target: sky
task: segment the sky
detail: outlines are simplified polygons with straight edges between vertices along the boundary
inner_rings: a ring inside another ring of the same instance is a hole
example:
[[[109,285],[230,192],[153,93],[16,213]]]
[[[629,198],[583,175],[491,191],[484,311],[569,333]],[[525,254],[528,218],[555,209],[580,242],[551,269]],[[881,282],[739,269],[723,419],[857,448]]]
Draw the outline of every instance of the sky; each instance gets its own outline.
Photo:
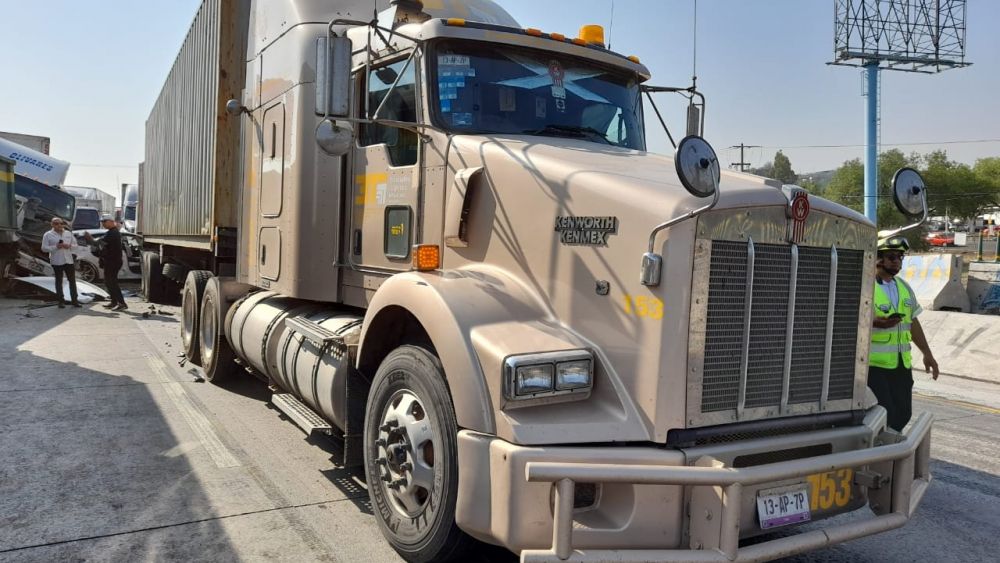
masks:
[[[834,169],[847,160],[863,157],[865,102],[861,69],[827,65],[833,58],[834,0],[698,0],[695,42],[695,0],[498,0],[523,26],[575,35],[581,24],[604,24],[614,51],[639,56],[652,72],[651,85],[690,86],[695,52],[698,89],[707,97],[705,136],[726,164],[739,161],[739,150],[726,148],[741,143],[763,147],[746,150],[745,158],[753,166],[761,166],[782,149],[797,173]],[[138,1],[132,0],[0,0],[5,25],[0,28],[0,52],[5,54],[7,78],[0,80],[0,130],[51,137],[51,155],[72,162],[66,185],[94,186],[118,196],[120,183],[137,183],[138,163],[143,160],[145,122],[201,0]],[[931,74],[882,71],[882,148],[924,153],[943,148],[953,160],[973,164],[977,158],[1000,155],[1000,33],[1000,2],[993,0],[968,1],[966,59],[972,66]],[[676,138],[683,133],[683,99],[663,93],[656,98]],[[651,151],[669,153],[671,149],[657,122],[647,120]]]

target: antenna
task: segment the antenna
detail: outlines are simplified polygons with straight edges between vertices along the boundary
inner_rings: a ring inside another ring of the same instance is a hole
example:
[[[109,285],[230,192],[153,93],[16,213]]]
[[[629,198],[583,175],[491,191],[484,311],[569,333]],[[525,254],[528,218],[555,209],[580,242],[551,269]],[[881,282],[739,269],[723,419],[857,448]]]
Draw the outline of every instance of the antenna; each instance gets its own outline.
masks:
[[[697,0],[694,0],[693,34],[693,49],[692,72],[692,88],[696,88],[697,73],[696,75],[697,53]]]
[[[611,48],[611,42],[613,30],[615,5],[615,0],[611,0],[611,15],[608,33],[608,43],[607,48],[610,52]]]

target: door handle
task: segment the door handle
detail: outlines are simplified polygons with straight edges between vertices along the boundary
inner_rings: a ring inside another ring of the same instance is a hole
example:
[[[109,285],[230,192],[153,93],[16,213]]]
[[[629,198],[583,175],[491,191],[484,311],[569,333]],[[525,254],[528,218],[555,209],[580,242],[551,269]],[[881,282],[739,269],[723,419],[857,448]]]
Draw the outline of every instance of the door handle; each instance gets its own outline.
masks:
[[[474,180],[483,173],[483,167],[463,168],[456,172],[451,190],[448,199],[445,221],[445,243],[447,247],[460,248],[468,247],[468,224],[472,201],[479,183]]]

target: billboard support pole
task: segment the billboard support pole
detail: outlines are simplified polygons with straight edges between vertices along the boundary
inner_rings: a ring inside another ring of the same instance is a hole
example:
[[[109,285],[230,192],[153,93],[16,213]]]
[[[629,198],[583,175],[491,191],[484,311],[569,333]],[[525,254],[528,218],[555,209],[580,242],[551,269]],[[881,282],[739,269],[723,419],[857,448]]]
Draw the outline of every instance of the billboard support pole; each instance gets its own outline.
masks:
[[[877,154],[878,110],[879,66],[878,62],[871,62],[865,65],[867,90],[865,132],[866,136],[864,174],[864,212],[866,217],[877,225],[878,193],[877,194],[878,176]]]

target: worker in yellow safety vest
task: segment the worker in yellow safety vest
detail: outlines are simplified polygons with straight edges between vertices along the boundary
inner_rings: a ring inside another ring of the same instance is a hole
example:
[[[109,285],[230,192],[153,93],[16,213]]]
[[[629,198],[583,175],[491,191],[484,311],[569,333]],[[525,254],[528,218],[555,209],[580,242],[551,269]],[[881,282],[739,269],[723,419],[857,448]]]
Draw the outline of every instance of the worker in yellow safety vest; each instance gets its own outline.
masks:
[[[887,410],[888,426],[901,432],[912,415],[912,400],[911,341],[922,351],[925,369],[933,374],[933,379],[937,381],[939,374],[938,365],[929,347],[917,317],[922,310],[911,287],[903,280],[895,276],[901,271],[903,256],[910,246],[904,237],[897,236],[879,240],[876,265],[877,273],[874,295],[874,314],[869,358],[870,362],[868,384],[883,407]]]

